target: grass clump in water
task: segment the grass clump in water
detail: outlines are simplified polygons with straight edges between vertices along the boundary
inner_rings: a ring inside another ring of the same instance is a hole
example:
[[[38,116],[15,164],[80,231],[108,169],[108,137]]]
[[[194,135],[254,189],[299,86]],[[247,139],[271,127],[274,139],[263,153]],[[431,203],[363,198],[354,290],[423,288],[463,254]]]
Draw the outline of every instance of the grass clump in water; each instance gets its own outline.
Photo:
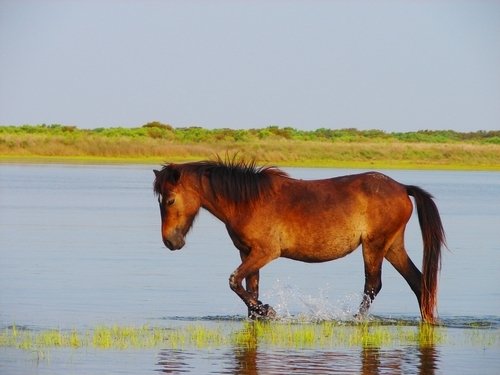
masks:
[[[250,346],[261,344],[273,347],[296,348],[322,348],[362,346],[367,347],[377,347],[413,344],[427,346],[443,342],[445,336],[442,329],[424,324],[419,326],[397,325],[384,325],[377,323],[369,322],[351,323],[326,321],[319,323],[303,323],[299,324],[289,323],[248,322],[243,329],[235,333],[233,339],[235,344]]]
[[[102,349],[134,349],[159,347],[168,339],[168,331],[161,328],[151,328],[146,325],[139,327],[114,325],[110,327],[106,326],[100,326],[96,328],[91,332],[86,335],[87,346],[91,346]]]
[[[415,345],[421,347],[427,347],[457,341],[456,337],[450,342],[445,328],[422,324],[418,325],[399,322],[392,324],[371,321],[355,322],[328,321],[317,323],[275,322],[249,321],[230,325],[222,322],[208,326],[199,324],[168,328],[150,327],[146,325],[138,327],[126,326],[100,326],[85,332],[57,330],[35,331],[11,326],[0,332],[0,347],[13,347],[26,350],[45,350],[49,348],[93,348],[106,350],[111,349],[126,350],[159,348],[166,349],[180,349],[191,348],[202,349],[226,347],[231,346],[235,347],[254,348],[258,346],[291,349],[323,349],[344,347],[391,347],[403,345]],[[471,329],[459,337],[459,342],[486,347],[498,345],[500,341],[498,330]]]
[[[51,347],[80,348],[84,343],[79,333],[75,330],[66,332],[64,331],[54,329],[38,332],[36,332],[24,329],[19,329],[14,325],[5,329],[0,335],[0,347],[15,347],[26,350]]]

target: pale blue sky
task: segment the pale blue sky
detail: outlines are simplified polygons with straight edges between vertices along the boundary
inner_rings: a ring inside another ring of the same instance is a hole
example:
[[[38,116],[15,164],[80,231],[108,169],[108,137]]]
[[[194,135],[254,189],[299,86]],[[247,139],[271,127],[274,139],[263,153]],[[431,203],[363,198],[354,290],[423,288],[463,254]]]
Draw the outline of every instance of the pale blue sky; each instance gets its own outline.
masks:
[[[500,1],[305,1],[228,1],[151,1],[88,0],[84,1],[40,0],[0,0],[0,125],[59,123],[88,128],[107,126],[137,126],[156,120],[177,126],[201,126],[209,128],[258,128],[275,125],[304,129],[353,127],[391,131],[406,131],[422,129],[452,129],[462,131],[500,130]]]

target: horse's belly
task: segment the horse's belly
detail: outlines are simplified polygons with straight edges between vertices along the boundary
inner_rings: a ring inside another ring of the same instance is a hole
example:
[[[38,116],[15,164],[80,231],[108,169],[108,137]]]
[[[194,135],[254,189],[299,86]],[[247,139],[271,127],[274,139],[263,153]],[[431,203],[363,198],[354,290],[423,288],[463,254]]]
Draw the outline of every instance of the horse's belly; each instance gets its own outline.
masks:
[[[292,247],[282,249],[281,256],[287,258],[307,262],[322,262],[329,261],[341,258],[353,252],[360,245],[360,238],[346,237],[344,238],[338,238],[331,240],[305,241]]]

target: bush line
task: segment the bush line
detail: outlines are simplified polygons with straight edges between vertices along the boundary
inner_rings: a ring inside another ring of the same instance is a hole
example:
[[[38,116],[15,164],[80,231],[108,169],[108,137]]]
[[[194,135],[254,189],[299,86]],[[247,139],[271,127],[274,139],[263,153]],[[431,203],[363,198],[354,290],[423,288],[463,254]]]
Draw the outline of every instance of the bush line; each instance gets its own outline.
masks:
[[[500,131],[480,131],[464,133],[451,130],[441,131],[428,130],[402,133],[396,132],[389,133],[378,130],[336,129],[299,130],[288,127],[271,126],[260,129],[237,130],[233,129],[206,129],[198,127],[177,128],[157,122],[151,122],[136,128],[107,128],[85,129],[57,124],[47,125],[0,126],[0,160],[24,160],[37,159],[75,161],[110,161],[141,162],[184,161],[210,158],[216,154],[239,153],[246,157],[254,158],[260,163],[295,166],[312,166],[382,168],[484,169],[500,170]]]

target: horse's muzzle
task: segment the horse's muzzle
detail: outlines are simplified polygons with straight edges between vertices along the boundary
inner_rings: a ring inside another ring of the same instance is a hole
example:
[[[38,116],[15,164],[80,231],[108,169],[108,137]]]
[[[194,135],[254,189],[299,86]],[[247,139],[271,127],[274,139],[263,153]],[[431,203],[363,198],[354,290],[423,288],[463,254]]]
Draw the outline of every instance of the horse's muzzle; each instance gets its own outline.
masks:
[[[168,237],[164,236],[163,241],[166,247],[171,250],[178,250],[182,248],[185,244],[185,241],[182,235],[178,233]]]

